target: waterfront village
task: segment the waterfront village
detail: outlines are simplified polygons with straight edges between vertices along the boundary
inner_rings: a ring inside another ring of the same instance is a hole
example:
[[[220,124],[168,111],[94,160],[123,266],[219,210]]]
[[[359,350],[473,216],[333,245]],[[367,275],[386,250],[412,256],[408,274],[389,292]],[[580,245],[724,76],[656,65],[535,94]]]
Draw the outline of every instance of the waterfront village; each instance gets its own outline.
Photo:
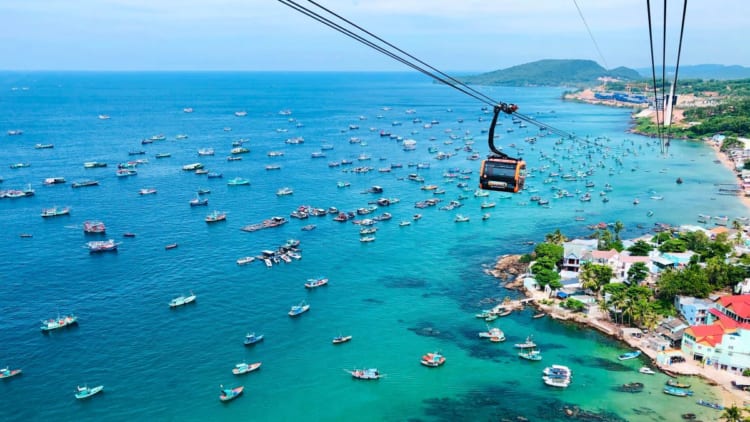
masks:
[[[746,407],[750,402],[750,274],[747,269],[750,261],[750,228],[740,220],[729,222],[723,217],[715,220],[708,216],[698,216],[704,226],[692,225],[677,227],[659,226],[655,233],[629,240],[619,240],[622,223],[601,224],[590,227],[595,230],[593,238],[568,240],[559,230],[546,236],[545,242],[537,244],[532,254],[503,256],[489,273],[507,281],[505,288],[523,290],[528,298],[520,302],[531,302],[542,312],[553,318],[573,321],[592,327],[621,340],[651,358],[653,365],[670,376],[685,375],[701,376],[723,388],[723,406]]]

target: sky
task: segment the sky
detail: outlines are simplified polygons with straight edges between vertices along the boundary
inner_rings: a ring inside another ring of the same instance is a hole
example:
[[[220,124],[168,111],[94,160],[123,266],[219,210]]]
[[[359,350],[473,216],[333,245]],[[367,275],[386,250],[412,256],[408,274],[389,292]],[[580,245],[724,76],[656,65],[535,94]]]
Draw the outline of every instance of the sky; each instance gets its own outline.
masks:
[[[0,70],[77,70],[294,71],[411,71],[408,67],[349,38],[275,0],[1,0],[0,5]],[[650,68],[651,62],[647,9],[645,0],[317,0],[317,2],[432,66],[446,72],[478,72],[491,71],[543,59],[590,59],[609,69],[617,67]],[[750,66],[750,44],[746,40],[750,0],[694,0],[688,4],[680,65],[715,64]],[[683,2],[673,0],[668,4],[666,31],[663,24],[663,2],[651,1],[656,66],[676,64]],[[666,58],[662,60],[663,39],[666,32]],[[302,6],[316,7],[305,0],[293,0]]]

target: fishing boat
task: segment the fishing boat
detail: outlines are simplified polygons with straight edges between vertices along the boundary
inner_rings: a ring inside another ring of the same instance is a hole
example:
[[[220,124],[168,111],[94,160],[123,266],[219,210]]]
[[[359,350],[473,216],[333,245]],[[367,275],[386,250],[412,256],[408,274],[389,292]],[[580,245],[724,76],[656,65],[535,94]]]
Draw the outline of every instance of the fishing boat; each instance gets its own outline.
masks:
[[[437,352],[432,352],[426,354],[421,357],[420,363],[425,366],[432,367],[437,367],[442,365],[445,363],[446,359],[444,356]]]
[[[119,177],[127,177],[137,175],[137,170],[128,168],[121,168],[116,171],[116,176]]]
[[[102,392],[104,388],[103,385],[101,385],[91,388],[85,386],[83,387],[77,386],[77,390],[75,394],[75,398],[80,400],[81,399],[85,399]]]
[[[711,408],[717,410],[723,410],[724,406],[717,403],[711,402],[706,401],[702,399],[698,399],[700,400],[697,400],[697,404],[703,406]]]
[[[642,352],[639,350],[635,350],[637,351],[632,351],[618,356],[618,360],[622,360],[620,361],[634,359],[640,356]]]
[[[245,338],[244,343],[247,346],[255,344],[261,341],[263,341],[264,337],[263,333],[262,335],[257,335],[253,332],[254,333],[247,333]]]
[[[571,382],[569,378],[554,378],[547,376],[543,376],[542,378],[545,384],[549,386],[560,388],[566,388],[570,385],[570,381]]]
[[[174,249],[178,247],[178,243],[171,243],[166,245],[165,246],[165,250],[169,250]]]
[[[538,312],[532,316],[532,318],[537,319],[541,318],[547,315],[543,312]]]
[[[663,393],[674,396],[681,397],[693,396],[693,391],[669,386],[665,386],[663,389]]]
[[[227,182],[228,186],[237,186],[250,185],[250,180],[239,177],[236,177],[231,179]]]
[[[71,185],[72,188],[80,188],[85,187],[96,186],[100,183],[99,182],[95,180],[85,180],[81,181],[73,182]]]
[[[373,236],[364,236],[360,238],[360,242],[366,243],[375,241],[377,237]]]
[[[305,282],[305,287],[310,289],[322,286],[327,285],[328,281],[328,278],[324,277],[316,277],[318,278],[314,278],[308,279],[306,283]]]
[[[186,296],[179,296],[173,299],[169,302],[169,306],[170,308],[174,308],[189,304],[195,302],[196,298],[196,294],[195,296],[192,291],[191,291],[190,295]]]
[[[540,361],[542,360],[542,356],[540,351],[533,349],[529,350],[522,351],[517,353],[520,358],[532,361]]]
[[[99,221],[85,221],[83,224],[84,233],[95,234],[104,234],[106,231],[106,227],[103,222]]]
[[[46,332],[77,324],[77,317],[72,314],[70,315],[49,319],[47,320],[41,320],[42,324],[40,328],[43,332]]]
[[[157,153],[156,155],[155,153],[155,158],[157,158],[158,159],[171,157],[171,153]]]
[[[244,386],[240,386],[229,389],[225,389],[221,384],[221,392],[219,397],[220,401],[225,402],[231,401],[241,395],[244,389]]]
[[[147,195],[156,194],[157,192],[157,190],[153,188],[144,188],[139,190],[139,195]]]
[[[500,342],[505,341],[505,336],[501,329],[496,327],[489,328],[488,326],[488,331],[478,333],[479,338],[488,338],[494,342]]]
[[[670,379],[667,380],[666,385],[677,388],[688,389],[692,386],[688,383],[684,383],[670,378]]]
[[[197,196],[196,197],[196,198],[191,199],[189,203],[191,207],[196,206],[205,206],[209,203],[207,198],[201,198]]]
[[[208,223],[212,223],[226,220],[226,214],[225,212],[217,211],[213,211],[213,212],[206,216],[205,218],[205,222]]]
[[[523,343],[520,343],[514,344],[514,347],[523,349],[530,348],[535,348],[536,344],[533,340],[531,335],[529,335]]]
[[[384,376],[375,368],[369,368],[367,369],[362,369],[344,370],[349,373],[356,379],[369,380],[376,380]]]
[[[294,194],[292,189],[288,187],[284,187],[277,190],[276,195],[279,196],[285,196]]]
[[[54,144],[45,144],[37,143],[34,148],[37,149],[50,149],[54,148]]]
[[[245,265],[250,263],[254,261],[255,259],[255,257],[251,256],[248,256],[244,257],[237,259],[237,265]]]
[[[459,214],[455,217],[454,221],[458,223],[461,222],[469,222],[470,220],[470,218],[468,216],[464,216],[460,214]]]
[[[480,204],[480,208],[483,209],[492,208],[496,206],[495,202],[484,202]]]
[[[295,317],[303,313],[308,311],[310,307],[310,305],[308,304],[303,300],[300,304],[292,306],[288,314],[291,317]]]
[[[44,208],[41,213],[41,217],[45,218],[61,216],[70,214],[70,207],[57,208],[56,206],[51,208]]]
[[[644,366],[639,369],[639,373],[651,375],[654,375],[656,372],[650,368],[646,366]]]
[[[249,364],[245,363],[240,363],[235,365],[235,368],[232,369],[232,373],[235,375],[239,375],[246,374],[255,370],[259,369],[261,366],[261,361],[256,363]]]
[[[202,163],[193,163],[185,165],[182,168],[182,170],[187,171],[194,171],[200,169],[201,169],[204,167]]]
[[[198,150],[198,155],[201,156],[213,156],[215,153],[213,148],[202,148]]]
[[[334,337],[332,341],[333,344],[341,344],[350,341],[352,338],[352,336],[350,335],[345,336],[341,335]]]
[[[50,177],[44,179],[43,184],[46,185],[62,184],[66,182],[65,178],[63,177]]]
[[[15,369],[11,370],[8,367],[0,369],[0,379],[5,379],[13,377],[18,375],[22,373],[22,369]]]
[[[91,254],[97,253],[110,252],[116,252],[118,247],[119,243],[114,241],[114,239],[110,239],[105,241],[93,241],[87,242],[85,246],[88,248]]]

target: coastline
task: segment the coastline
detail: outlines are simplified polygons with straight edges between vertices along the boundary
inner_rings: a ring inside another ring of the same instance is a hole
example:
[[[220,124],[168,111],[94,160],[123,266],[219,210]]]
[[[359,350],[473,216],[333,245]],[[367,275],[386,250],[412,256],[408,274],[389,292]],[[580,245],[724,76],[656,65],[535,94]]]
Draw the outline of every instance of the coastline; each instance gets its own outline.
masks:
[[[650,358],[652,366],[671,377],[679,375],[701,377],[717,388],[720,404],[726,407],[734,405],[742,408],[750,404],[750,392],[739,390],[733,386],[732,381],[738,379],[736,375],[710,367],[704,367],[693,361],[687,361],[666,366],[658,363],[656,359],[657,351],[648,347],[647,337],[637,337],[623,335],[622,329],[627,328],[611,321],[608,315],[604,314],[598,306],[592,307],[588,314],[576,313],[560,307],[557,300],[552,299],[550,304],[546,304],[550,299],[544,291],[530,291],[524,288],[523,281],[523,272],[528,266],[519,262],[520,255],[506,255],[498,258],[496,266],[486,272],[504,281],[503,288],[522,291],[527,299],[522,302],[532,306],[556,320],[572,322],[595,329],[602,333],[625,343],[632,348],[637,349]],[[743,201],[750,209],[750,200]],[[520,306],[522,301],[513,301]]]

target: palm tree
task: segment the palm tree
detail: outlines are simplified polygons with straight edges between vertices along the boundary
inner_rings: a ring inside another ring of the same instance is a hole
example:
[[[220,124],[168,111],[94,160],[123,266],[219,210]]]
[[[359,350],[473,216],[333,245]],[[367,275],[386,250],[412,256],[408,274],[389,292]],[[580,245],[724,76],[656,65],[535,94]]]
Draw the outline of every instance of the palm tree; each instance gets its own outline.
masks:
[[[545,242],[554,244],[559,245],[561,245],[569,239],[563,234],[562,233],[558,227],[554,232],[546,234],[545,237]]]
[[[623,313],[622,309],[626,302],[626,296],[624,292],[616,292],[611,294],[609,302],[609,306],[613,307],[615,311],[615,323],[617,323],[617,316],[620,315],[620,323],[623,323]]]
[[[620,232],[624,229],[624,224],[619,220],[617,220],[614,224],[613,230],[615,234],[615,240],[618,241],[620,240],[620,235],[619,237]]]
[[[734,404],[732,406],[726,407],[720,417],[722,419],[728,422],[742,422],[746,419],[743,418],[743,410],[738,407]]]
[[[742,230],[742,225],[739,221],[735,219],[732,223],[732,228],[736,231],[736,235],[734,243],[737,245],[741,244],[743,231]]]

